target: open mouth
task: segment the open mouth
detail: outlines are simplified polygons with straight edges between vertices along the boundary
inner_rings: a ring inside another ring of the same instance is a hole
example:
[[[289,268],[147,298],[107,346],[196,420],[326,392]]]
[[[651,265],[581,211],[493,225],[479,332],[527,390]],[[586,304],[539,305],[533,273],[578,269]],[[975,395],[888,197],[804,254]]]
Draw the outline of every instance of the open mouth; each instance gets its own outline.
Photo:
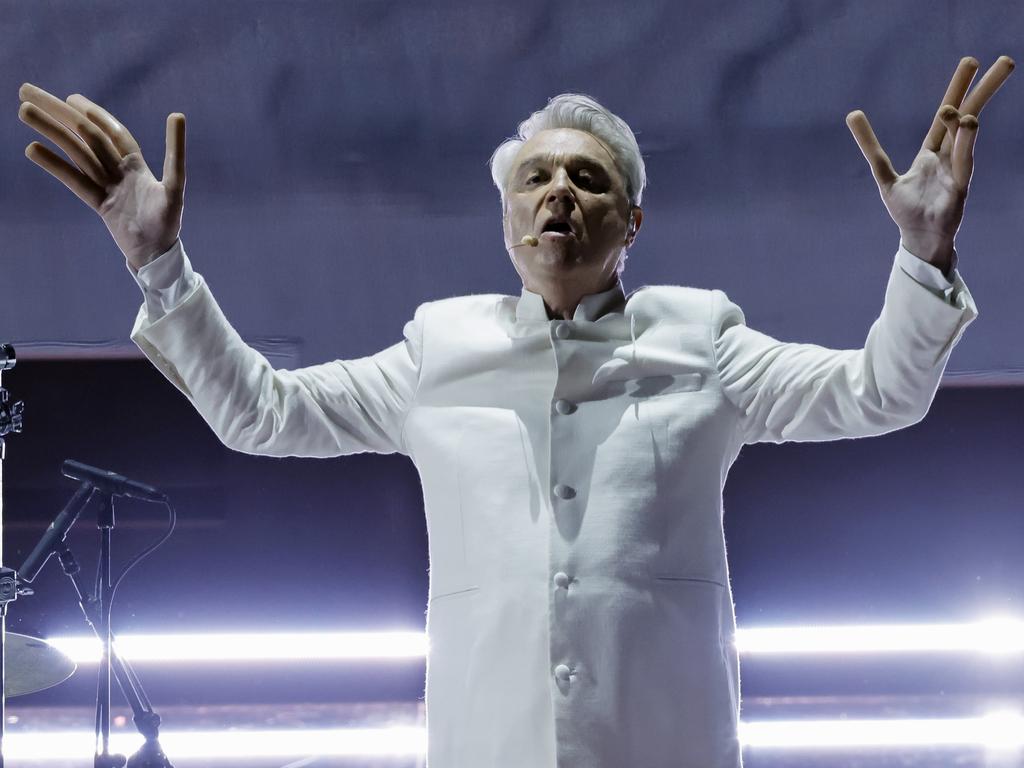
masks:
[[[542,232],[542,237],[546,237],[550,239],[559,239],[573,237],[575,236],[570,225],[567,221],[550,221],[544,225]]]

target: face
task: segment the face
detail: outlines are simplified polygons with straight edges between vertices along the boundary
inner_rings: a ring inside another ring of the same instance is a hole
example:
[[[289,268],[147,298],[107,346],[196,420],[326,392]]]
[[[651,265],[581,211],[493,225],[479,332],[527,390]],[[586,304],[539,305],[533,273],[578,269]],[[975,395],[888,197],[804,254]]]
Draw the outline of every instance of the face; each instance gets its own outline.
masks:
[[[538,132],[520,148],[510,172],[503,223],[506,247],[527,289],[537,291],[553,280],[569,280],[585,285],[604,286],[613,280],[622,247],[631,243],[643,217],[639,208],[630,206],[624,180],[605,146],[589,133],[572,129],[552,129]],[[540,245],[515,247],[526,234],[537,237]],[[634,226],[633,234],[628,233],[630,221]]]

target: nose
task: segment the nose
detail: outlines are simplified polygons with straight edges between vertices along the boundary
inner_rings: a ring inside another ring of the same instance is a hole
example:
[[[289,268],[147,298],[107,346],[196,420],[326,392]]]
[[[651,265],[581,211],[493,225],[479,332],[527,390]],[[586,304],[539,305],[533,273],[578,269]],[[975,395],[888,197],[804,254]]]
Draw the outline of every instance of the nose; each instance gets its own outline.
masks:
[[[549,210],[563,212],[571,211],[575,206],[575,201],[569,183],[568,175],[564,168],[559,168],[553,176],[548,189],[546,199],[546,204]]]

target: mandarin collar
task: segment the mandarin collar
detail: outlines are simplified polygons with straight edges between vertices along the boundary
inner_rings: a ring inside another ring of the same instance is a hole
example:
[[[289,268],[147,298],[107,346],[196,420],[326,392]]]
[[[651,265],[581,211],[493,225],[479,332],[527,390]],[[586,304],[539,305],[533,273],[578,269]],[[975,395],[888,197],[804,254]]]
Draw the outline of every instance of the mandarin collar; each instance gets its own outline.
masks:
[[[626,304],[625,294],[620,280],[616,280],[615,284],[609,289],[603,292],[582,296],[573,316],[573,321],[587,321],[592,322],[610,313],[623,311]],[[550,322],[543,298],[540,294],[527,290],[524,285],[516,307],[516,322]]]

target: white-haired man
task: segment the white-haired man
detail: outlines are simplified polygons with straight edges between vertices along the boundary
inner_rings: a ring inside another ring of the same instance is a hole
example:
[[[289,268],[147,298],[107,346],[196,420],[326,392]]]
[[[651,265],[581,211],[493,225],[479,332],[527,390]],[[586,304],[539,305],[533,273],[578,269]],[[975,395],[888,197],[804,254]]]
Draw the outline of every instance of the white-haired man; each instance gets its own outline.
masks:
[[[430,550],[427,681],[428,764],[433,768],[735,768],[740,765],[738,664],[722,522],[722,484],[742,445],[757,441],[820,440],[881,434],[919,421],[929,407],[951,349],[977,311],[955,268],[953,244],[968,189],[978,113],[1013,68],[1004,56],[967,95],[978,64],[972,58],[961,61],[918,157],[907,174],[897,176],[861,112],[847,118],[902,236],[880,315],[859,351],[782,343],[746,328],[741,311],[720,291],[648,286],[625,296],[619,277],[624,253],[642,226],[643,162],[629,126],[586,96],[560,95],[522,124],[518,136],[495,151],[491,169],[501,192],[506,245],[524,285],[520,296],[477,295],[424,303],[405,327],[405,340],[368,358],[276,371],[230,327],[201,277],[192,271],[178,238],[184,187],[184,117],[170,115],[164,179],[152,178],[131,135],[108,113],[78,94],[64,102],[30,85],[21,90],[21,119],[64,149],[77,168],[35,142],[26,153],[100,213],[145,292],[132,337],[153,363],[187,396],[227,446],[250,453],[328,457],[363,451],[400,452],[415,460],[424,490]]]

